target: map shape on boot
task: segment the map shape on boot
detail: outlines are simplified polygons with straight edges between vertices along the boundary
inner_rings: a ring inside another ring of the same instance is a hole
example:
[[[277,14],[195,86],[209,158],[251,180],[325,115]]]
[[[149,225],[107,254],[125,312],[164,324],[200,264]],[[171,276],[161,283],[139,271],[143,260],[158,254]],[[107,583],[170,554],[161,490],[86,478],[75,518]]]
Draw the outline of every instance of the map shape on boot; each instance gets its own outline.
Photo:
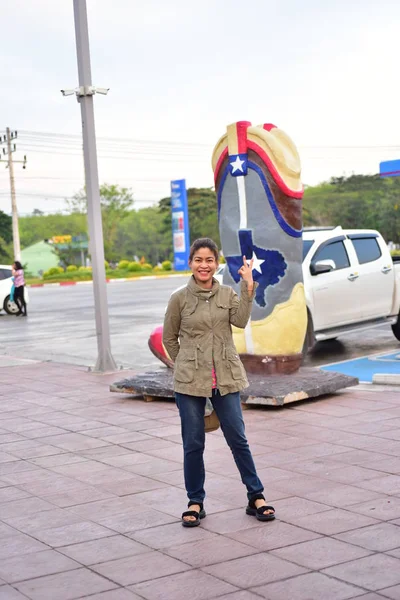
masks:
[[[237,284],[240,280],[238,271],[243,264],[243,255],[249,262],[253,257],[253,279],[259,284],[256,291],[255,300],[260,307],[266,307],[265,294],[267,287],[277,284],[285,274],[287,267],[286,261],[281,253],[276,250],[266,250],[253,244],[252,230],[242,230],[238,231],[241,251],[241,256],[230,256],[226,257],[227,264],[232,277]]]

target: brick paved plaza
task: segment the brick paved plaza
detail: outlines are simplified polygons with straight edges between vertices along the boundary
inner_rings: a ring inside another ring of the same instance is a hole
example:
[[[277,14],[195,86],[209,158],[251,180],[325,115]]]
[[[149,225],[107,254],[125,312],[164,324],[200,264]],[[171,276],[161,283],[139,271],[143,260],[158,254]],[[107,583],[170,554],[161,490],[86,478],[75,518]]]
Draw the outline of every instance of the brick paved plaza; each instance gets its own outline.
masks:
[[[280,409],[249,409],[244,412],[248,436],[269,501],[276,507],[277,520],[263,524],[243,512],[247,497],[220,431],[207,435],[207,517],[198,529],[182,528],[179,516],[187,503],[183,483],[179,419],[174,403],[161,402],[147,403],[107,391],[110,383],[118,379],[118,374],[105,376],[90,374],[83,368],[52,363],[23,362],[13,367],[3,360],[0,379],[0,600],[77,600],[83,598],[94,600],[258,600],[285,600],[400,599],[400,393],[393,389],[355,387],[333,396]]]

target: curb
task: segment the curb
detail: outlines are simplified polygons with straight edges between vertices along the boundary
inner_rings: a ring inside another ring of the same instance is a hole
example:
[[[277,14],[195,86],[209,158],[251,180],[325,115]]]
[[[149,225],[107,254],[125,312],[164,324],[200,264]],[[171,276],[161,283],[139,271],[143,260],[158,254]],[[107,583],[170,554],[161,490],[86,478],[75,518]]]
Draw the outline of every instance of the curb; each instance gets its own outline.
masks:
[[[183,274],[160,275],[146,276],[142,276],[127,278],[120,278],[106,279],[107,284],[108,283],[125,282],[129,281],[144,280],[153,280],[157,279],[174,278],[186,277],[190,276],[187,273]],[[56,286],[68,286],[88,284],[92,284],[94,280],[87,280],[85,281],[70,281],[50,283],[44,283],[28,284],[27,287],[32,288],[36,288]]]
[[[373,377],[372,382],[373,384],[384,385],[399,386],[400,384],[400,374],[374,374]]]

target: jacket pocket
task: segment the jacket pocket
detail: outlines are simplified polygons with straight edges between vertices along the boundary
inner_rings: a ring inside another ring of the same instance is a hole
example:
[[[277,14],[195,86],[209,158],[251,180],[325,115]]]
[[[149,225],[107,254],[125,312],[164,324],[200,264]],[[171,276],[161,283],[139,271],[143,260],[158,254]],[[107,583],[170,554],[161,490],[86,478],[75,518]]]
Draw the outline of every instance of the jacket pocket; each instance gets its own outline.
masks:
[[[193,351],[181,350],[178,355],[178,359],[175,364],[175,368],[174,375],[175,380],[182,383],[190,383],[194,380],[195,373],[197,366],[197,350]]]
[[[217,298],[216,299],[216,305],[217,307],[222,309],[229,310],[231,307],[231,301],[230,297],[226,294],[218,294]]]
[[[229,302],[226,302],[219,300],[216,301],[216,306],[221,309],[229,310],[230,308]]]
[[[227,359],[228,357],[228,362],[233,379],[238,380],[246,380],[246,374],[244,368],[240,359],[238,355],[234,353],[229,353]]]
[[[192,361],[188,360],[182,361],[179,365],[178,369],[175,370],[175,380],[182,383],[189,383],[193,382],[195,370],[194,359]]]

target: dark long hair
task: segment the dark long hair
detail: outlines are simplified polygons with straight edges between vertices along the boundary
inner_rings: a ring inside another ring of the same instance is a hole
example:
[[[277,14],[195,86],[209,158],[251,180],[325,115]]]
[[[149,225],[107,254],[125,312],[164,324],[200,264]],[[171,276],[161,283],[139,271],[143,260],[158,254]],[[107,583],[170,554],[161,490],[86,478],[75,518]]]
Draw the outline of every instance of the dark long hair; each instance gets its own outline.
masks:
[[[22,270],[23,268],[20,262],[19,261],[15,261],[14,263],[15,267],[15,270]]]

